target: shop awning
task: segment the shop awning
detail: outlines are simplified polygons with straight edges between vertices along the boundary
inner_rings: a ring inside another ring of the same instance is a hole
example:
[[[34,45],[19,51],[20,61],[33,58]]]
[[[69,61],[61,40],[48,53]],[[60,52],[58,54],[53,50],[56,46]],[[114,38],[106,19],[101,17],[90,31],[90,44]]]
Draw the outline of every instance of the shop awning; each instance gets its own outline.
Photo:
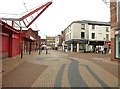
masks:
[[[115,28],[115,30],[120,30],[120,28]]]

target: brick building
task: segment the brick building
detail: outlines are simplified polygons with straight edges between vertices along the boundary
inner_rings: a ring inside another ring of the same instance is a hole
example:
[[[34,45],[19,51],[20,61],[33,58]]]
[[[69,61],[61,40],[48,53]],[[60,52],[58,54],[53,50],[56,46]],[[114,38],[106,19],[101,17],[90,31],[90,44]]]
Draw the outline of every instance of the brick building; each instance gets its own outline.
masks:
[[[111,60],[120,60],[120,1],[118,0],[111,0],[110,4],[111,18]]]
[[[38,50],[41,44],[41,38],[38,34],[38,31],[33,31],[32,28],[27,29],[29,30],[22,30],[22,31],[25,35],[27,37],[23,37],[23,51],[26,52],[36,50]]]
[[[20,31],[16,29],[4,22],[0,20],[0,42],[1,40],[0,44],[1,42],[0,47],[0,58],[3,58],[1,59],[9,57],[13,57],[22,53],[23,52],[28,52],[30,49],[31,51],[39,48],[40,44],[40,39],[41,39],[39,35],[38,37],[38,31],[33,31],[30,27],[28,30],[24,31],[23,32],[20,36]],[[21,41],[20,39],[22,36],[22,44],[21,46]]]

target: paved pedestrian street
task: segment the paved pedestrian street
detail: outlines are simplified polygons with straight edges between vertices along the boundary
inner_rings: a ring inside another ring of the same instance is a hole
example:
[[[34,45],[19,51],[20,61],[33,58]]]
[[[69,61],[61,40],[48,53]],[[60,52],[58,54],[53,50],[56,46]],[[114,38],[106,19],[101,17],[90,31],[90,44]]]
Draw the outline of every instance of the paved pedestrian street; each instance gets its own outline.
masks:
[[[111,87],[117,87],[119,86],[118,82],[120,77],[119,78],[118,69],[119,65],[118,62],[110,61],[110,55],[108,54],[105,55],[92,53],[75,53],[68,52],[66,53],[62,51],[49,50],[47,55],[45,51],[42,51],[39,56],[39,52],[32,52],[31,55],[25,54],[23,59],[22,59],[18,56],[17,56],[13,58],[9,58],[3,59],[2,66],[4,73],[3,71],[2,80],[2,86],[5,87],[72,87],[79,87],[78,89],[81,87],[88,87],[92,89],[94,87],[102,87],[102,89],[106,89],[105,87],[107,87],[107,89],[112,89]]]

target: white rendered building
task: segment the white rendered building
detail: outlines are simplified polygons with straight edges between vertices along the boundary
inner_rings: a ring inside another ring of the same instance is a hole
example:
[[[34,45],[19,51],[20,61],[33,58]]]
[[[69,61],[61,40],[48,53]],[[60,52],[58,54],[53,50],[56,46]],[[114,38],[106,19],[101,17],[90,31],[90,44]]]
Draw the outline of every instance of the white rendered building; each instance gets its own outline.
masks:
[[[88,20],[84,20],[80,21],[75,21],[70,24],[65,30],[65,42],[67,45],[67,49],[72,52],[88,51],[91,51],[92,49],[92,47],[101,47],[106,44],[107,45],[111,46],[110,45],[110,40],[111,42],[110,35],[111,31],[110,30],[110,23],[108,22],[91,21]]]

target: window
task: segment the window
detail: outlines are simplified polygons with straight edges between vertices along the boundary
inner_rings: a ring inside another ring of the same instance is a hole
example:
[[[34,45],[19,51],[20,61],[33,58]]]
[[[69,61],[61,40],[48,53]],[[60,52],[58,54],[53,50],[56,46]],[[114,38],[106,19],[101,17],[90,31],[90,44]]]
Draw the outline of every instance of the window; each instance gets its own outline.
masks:
[[[81,29],[85,29],[85,24],[81,24]]]
[[[120,59],[120,35],[116,35],[115,42],[115,54],[116,58]]]
[[[84,39],[85,37],[85,33],[83,32],[81,32],[81,38]]]
[[[95,29],[95,25],[92,25],[92,29]]]
[[[69,28],[71,32],[71,25]]]
[[[106,32],[109,32],[109,27],[106,27]]]
[[[106,34],[106,40],[109,40],[109,34]]]
[[[71,38],[71,32],[70,34],[70,40]]]
[[[92,33],[92,39],[95,39],[95,33]]]

